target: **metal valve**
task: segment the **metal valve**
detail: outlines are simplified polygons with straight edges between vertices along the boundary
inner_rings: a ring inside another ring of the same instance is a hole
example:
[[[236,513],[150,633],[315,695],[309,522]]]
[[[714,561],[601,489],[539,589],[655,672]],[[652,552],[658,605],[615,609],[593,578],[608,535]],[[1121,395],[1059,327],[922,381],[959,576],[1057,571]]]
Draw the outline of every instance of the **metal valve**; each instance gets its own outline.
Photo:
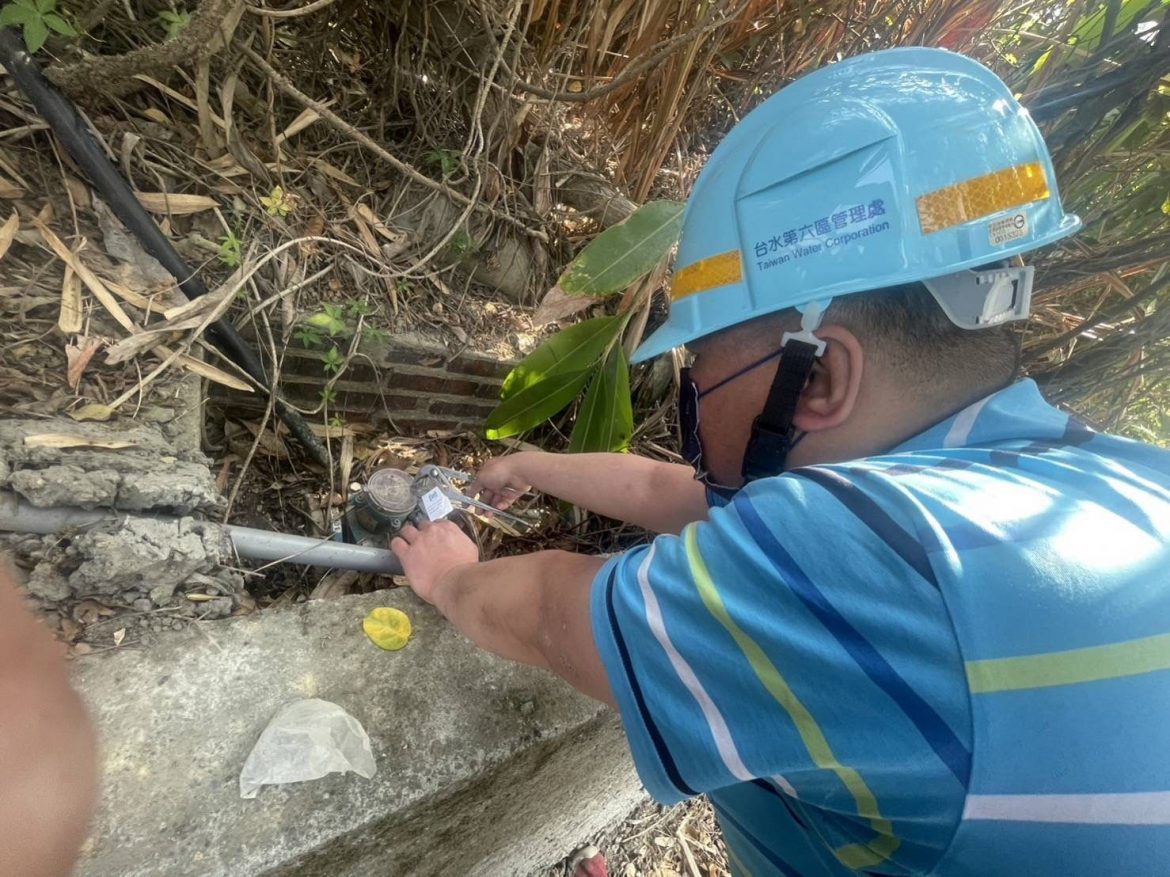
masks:
[[[459,491],[453,481],[472,482],[472,475],[436,465],[423,465],[415,477],[400,469],[388,467],[375,470],[363,484],[354,484],[340,534],[343,541],[380,546],[408,524],[449,517],[475,537],[468,517],[468,513],[477,513],[499,528],[512,535],[519,535],[532,529],[532,523],[519,516],[498,510]]]

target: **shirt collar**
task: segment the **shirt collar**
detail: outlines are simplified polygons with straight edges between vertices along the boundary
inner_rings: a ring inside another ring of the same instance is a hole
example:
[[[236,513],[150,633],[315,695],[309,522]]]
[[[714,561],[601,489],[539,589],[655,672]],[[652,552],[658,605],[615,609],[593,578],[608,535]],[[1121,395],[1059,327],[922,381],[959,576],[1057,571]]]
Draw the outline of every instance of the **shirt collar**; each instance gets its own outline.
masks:
[[[972,404],[897,446],[891,453],[985,445],[1008,441],[1031,441],[1057,439],[1065,435],[1070,417],[1045,401],[1033,379],[1026,379],[1015,383]]]

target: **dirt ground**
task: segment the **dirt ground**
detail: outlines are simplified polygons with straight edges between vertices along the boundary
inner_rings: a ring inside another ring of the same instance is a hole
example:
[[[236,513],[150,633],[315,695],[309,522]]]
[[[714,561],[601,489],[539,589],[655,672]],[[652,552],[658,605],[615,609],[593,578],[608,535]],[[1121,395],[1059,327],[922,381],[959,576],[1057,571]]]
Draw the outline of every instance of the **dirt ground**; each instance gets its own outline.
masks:
[[[705,798],[698,798],[668,808],[648,801],[605,836],[594,839],[593,844],[606,856],[609,877],[728,877],[730,872],[723,840],[710,805]],[[545,877],[570,877],[573,855],[546,871]]]

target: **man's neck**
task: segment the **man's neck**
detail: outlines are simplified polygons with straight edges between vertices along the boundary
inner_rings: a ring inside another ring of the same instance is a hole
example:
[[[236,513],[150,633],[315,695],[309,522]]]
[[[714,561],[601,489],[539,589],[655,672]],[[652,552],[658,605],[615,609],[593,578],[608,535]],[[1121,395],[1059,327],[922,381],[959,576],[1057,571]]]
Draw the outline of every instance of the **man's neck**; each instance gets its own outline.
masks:
[[[952,396],[947,400],[922,400],[916,405],[907,398],[886,398],[873,402],[837,429],[808,434],[790,453],[787,468],[845,462],[884,454],[958,413],[970,405],[999,390],[978,388],[959,396]]]

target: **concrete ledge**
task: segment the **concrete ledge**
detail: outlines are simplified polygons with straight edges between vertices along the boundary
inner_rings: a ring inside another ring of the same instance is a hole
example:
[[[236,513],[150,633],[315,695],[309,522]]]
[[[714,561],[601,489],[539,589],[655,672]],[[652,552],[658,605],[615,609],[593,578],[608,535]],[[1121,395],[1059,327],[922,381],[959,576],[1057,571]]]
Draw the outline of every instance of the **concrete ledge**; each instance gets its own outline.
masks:
[[[406,591],[386,591],[199,625],[142,651],[117,651],[85,657],[76,666],[75,680],[92,711],[103,739],[103,791],[100,810],[77,873],[81,877],[157,877],[277,875],[521,875],[556,861],[577,844],[631,810],[643,796],[615,716],[547,674],[501,661],[474,648],[432,611]],[[309,695],[335,701],[361,721],[371,738],[379,773],[370,781],[349,773],[295,785],[265,788],[251,802],[238,798],[238,771],[261,730],[282,703]],[[394,605],[411,615],[415,634],[405,650],[388,654],[371,645],[360,626],[370,608]]]

